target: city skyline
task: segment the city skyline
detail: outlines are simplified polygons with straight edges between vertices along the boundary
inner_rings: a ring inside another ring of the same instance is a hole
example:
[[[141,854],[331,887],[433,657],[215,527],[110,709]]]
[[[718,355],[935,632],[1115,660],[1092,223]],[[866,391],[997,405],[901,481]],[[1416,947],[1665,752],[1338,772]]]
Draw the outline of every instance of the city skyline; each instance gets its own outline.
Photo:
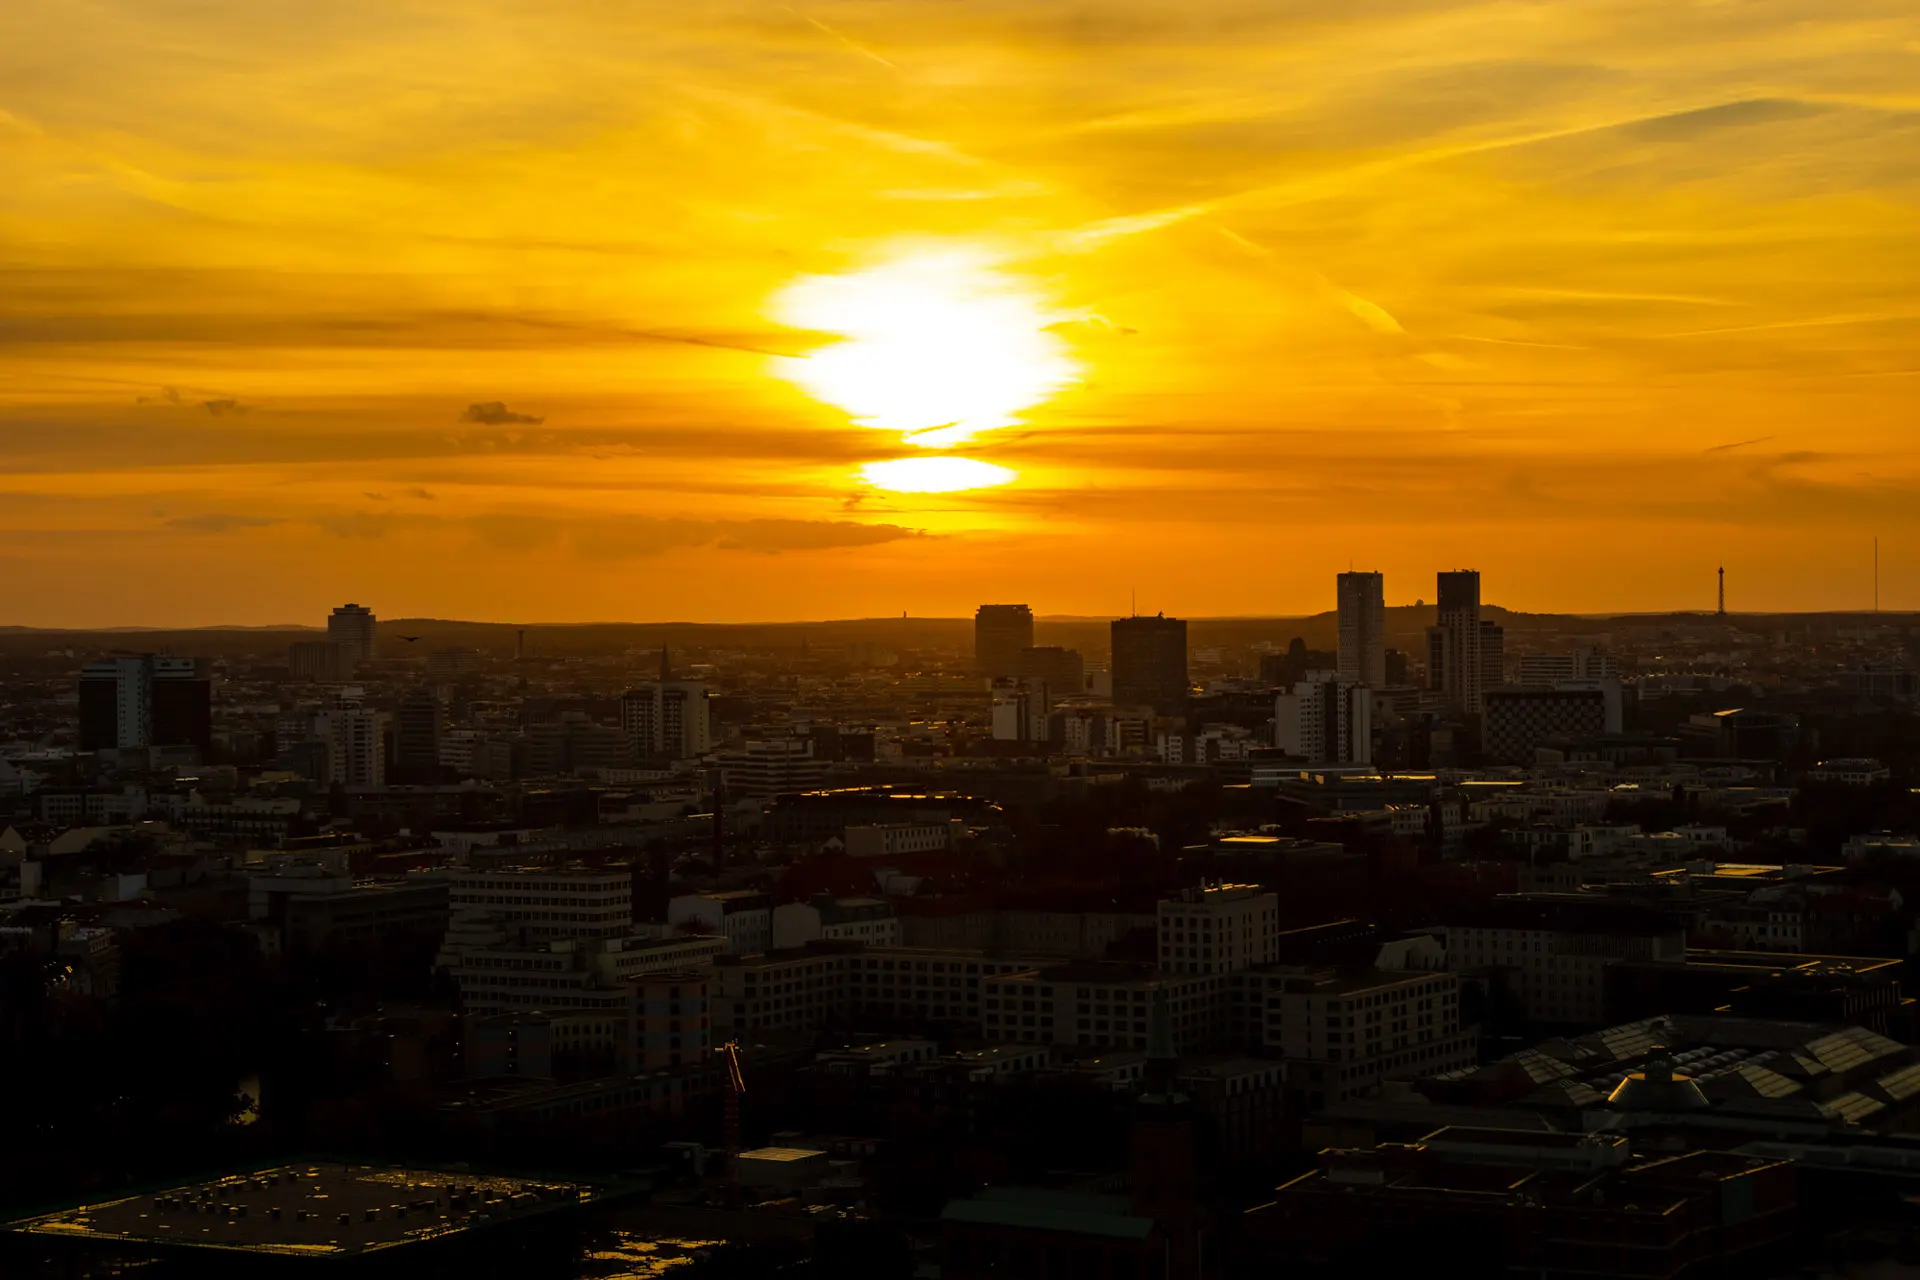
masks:
[[[115,0],[48,23],[33,2],[0,15],[10,186],[0,201],[0,514],[12,623],[272,623],[362,595],[410,616],[795,618],[818,614],[946,613],[1011,592],[1087,616],[1127,598],[1196,617],[1301,610],[1318,603],[1324,568],[1353,559],[1407,582],[1431,561],[1476,562],[1519,608],[1585,612],[1709,608],[1718,564],[1738,610],[1866,608],[1878,536],[1884,606],[1920,605],[1914,397],[1913,15],[1883,0],[1668,7],[1606,0],[1549,22],[1462,0],[1393,0],[1331,12],[1213,0],[1173,12],[1127,0],[1066,16],[1045,5],[607,8],[559,2],[529,27],[508,6],[396,4],[338,10],[315,38],[286,13],[230,0],[162,11]]]

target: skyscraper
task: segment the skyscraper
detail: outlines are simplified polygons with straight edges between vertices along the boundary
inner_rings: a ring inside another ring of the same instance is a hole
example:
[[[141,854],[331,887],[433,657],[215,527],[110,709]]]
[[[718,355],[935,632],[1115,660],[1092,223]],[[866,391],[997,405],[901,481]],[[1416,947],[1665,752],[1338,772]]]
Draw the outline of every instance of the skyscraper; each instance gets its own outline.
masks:
[[[441,740],[445,729],[445,708],[437,691],[432,685],[422,685],[409,692],[399,703],[395,714],[394,773],[398,782],[435,782],[439,774]]]
[[[1111,625],[1111,666],[1114,704],[1121,706],[1149,706],[1159,715],[1177,715],[1185,712],[1190,690],[1187,665],[1187,625],[1185,620],[1160,616],[1133,616],[1115,620]]]
[[[988,677],[1008,677],[1020,674],[1021,652],[1034,644],[1034,620],[1031,608],[1025,604],[986,604],[978,607],[975,620],[975,668]]]
[[[672,680],[668,651],[663,645],[659,680],[631,688],[621,699],[621,722],[633,755],[639,759],[690,760],[700,758],[712,750],[709,693],[704,683]]]
[[[140,654],[87,663],[79,679],[79,746],[84,750],[193,745],[206,752],[212,743],[211,684],[203,659]]]
[[[1478,571],[1445,571],[1438,574],[1438,622],[1428,630],[1428,688],[1442,693],[1455,708],[1471,715],[1483,710],[1483,691],[1487,687],[1485,663],[1486,642],[1495,638],[1483,628],[1480,616],[1480,580]]]
[[[328,620],[328,637],[330,641],[349,646],[353,662],[365,662],[375,655],[375,616],[370,610],[353,602],[334,609]]]
[[[1374,688],[1386,686],[1384,578],[1380,572],[1348,572],[1337,575],[1338,642],[1338,674],[1343,681],[1362,683]]]

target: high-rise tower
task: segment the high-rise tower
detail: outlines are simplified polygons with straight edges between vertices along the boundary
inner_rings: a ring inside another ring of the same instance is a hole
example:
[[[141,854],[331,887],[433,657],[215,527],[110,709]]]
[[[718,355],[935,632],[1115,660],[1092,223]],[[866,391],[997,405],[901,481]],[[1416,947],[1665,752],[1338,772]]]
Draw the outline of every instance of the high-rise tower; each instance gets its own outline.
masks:
[[[1187,621],[1158,615],[1152,617],[1136,616],[1115,620],[1111,625],[1111,655],[1112,699],[1117,706],[1149,706],[1159,715],[1179,715],[1186,711],[1190,688],[1187,665]]]
[[[1489,641],[1497,642],[1499,627],[1483,627],[1480,615],[1480,577],[1477,570],[1443,571],[1438,576],[1438,615],[1436,625],[1428,629],[1429,688],[1442,693],[1456,709],[1476,715],[1483,709],[1483,693],[1487,686],[1486,651]]]
[[[983,604],[977,608],[975,623],[975,668],[987,677],[1008,677],[1020,675],[1022,651],[1034,646],[1034,621],[1032,609],[1027,604]]]
[[[374,657],[376,618],[370,610],[352,602],[334,609],[328,620],[328,640],[349,646],[350,660],[355,663],[364,662]]]
[[[1348,572],[1337,575],[1338,642],[1338,673],[1341,680],[1380,688],[1386,685],[1384,578],[1380,572]]]

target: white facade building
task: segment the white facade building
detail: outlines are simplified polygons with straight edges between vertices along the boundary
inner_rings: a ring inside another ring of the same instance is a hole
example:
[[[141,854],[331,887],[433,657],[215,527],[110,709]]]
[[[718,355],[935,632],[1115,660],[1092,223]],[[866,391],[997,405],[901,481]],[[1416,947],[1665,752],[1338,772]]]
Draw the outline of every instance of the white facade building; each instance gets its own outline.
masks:
[[[1336,678],[1309,680],[1295,685],[1293,692],[1279,695],[1275,700],[1274,745],[1288,754],[1318,764],[1366,764],[1371,762],[1372,731],[1372,692],[1367,686]]]
[[[385,736],[389,718],[386,713],[373,711],[357,704],[344,703],[324,713],[325,735],[328,746],[331,772],[330,781],[350,788],[375,788],[385,785]]]
[[[620,704],[622,729],[636,758],[691,760],[706,756],[712,749],[710,695],[706,685],[695,682],[666,681],[640,685],[624,694]]]
[[[513,933],[534,942],[565,938],[621,938],[632,934],[632,873],[625,870],[606,871],[550,868],[513,868],[496,870],[457,870],[452,873],[449,907],[455,922],[466,916],[489,916],[498,920]]]
[[[1275,961],[1278,953],[1278,896],[1253,885],[1222,884],[1185,889],[1178,897],[1162,900],[1157,907],[1157,959],[1161,972],[1171,974],[1224,974]]]

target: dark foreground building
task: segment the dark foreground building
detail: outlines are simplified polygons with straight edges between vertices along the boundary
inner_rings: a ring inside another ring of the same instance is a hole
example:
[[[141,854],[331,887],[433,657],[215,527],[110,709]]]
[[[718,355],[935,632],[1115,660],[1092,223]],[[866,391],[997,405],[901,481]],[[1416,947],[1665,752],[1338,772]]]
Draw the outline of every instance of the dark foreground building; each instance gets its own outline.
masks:
[[[0,1259],[0,1275],[28,1278],[116,1274],[114,1267],[156,1279],[303,1276],[350,1279],[439,1275],[563,1280],[571,1274],[582,1210],[615,1194],[610,1189],[582,1184],[368,1166],[296,1163],[54,1212],[10,1224]]]

